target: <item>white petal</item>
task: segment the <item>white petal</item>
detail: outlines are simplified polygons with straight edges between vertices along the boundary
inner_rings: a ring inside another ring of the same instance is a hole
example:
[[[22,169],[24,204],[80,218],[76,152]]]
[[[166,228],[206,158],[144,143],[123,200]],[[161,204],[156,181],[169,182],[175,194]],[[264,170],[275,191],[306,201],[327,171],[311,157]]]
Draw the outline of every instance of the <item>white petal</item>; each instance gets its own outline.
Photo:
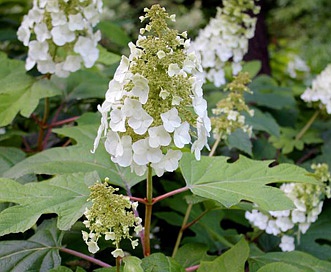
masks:
[[[172,109],[160,115],[163,122],[163,125],[166,131],[168,132],[172,132],[178,127],[181,125],[181,120],[179,116],[178,117],[178,112],[176,108],[172,108]]]

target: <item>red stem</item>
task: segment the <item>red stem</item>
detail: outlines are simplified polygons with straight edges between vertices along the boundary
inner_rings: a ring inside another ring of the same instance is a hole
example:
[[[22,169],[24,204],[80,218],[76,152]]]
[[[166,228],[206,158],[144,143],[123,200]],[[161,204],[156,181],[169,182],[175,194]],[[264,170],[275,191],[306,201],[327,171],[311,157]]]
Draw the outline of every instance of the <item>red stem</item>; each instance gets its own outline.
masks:
[[[49,128],[51,128],[62,125],[64,124],[73,122],[79,118],[79,116],[74,116],[76,117],[73,117],[66,119],[60,121],[54,122],[48,125]]]
[[[25,147],[25,152],[32,152],[32,150],[29,144],[23,135],[22,140],[22,141]]]
[[[190,188],[186,187],[182,187],[182,188],[174,190],[165,194],[159,196],[154,198],[153,200],[153,204],[166,198],[174,195],[188,190]]]
[[[146,204],[146,202],[147,204],[146,199],[136,197],[130,196],[130,200],[140,202],[138,203]]]
[[[87,255],[67,248],[62,248],[64,247],[58,249],[61,251],[72,255],[86,260],[90,262],[98,265],[102,267],[111,267],[110,265],[104,262]]]
[[[152,203],[153,204],[173,195],[183,192],[189,189],[188,187],[182,187],[182,188],[174,190],[165,194],[161,195],[157,197],[153,198]],[[145,198],[141,198],[130,196],[130,200],[140,202],[138,203],[146,204],[147,202]]]
[[[185,269],[186,272],[196,271],[199,267],[199,265],[194,265],[196,266],[192,266]]]
[[[46,127],[45,128],[49,127],[48,128],[48,129],[45,137],[43,143],[43,148],[45,148],[47,144],[49,138],[51,134],[52,128],[53,127],[48,126],[45,122]],[[52,119],[51,124],[53,124],[57,119],[61,111],[64,106],[64,102],[63,104],[62,102],[56,111]]]
[[[210,211],[208,208],[207,210],[203,211],[198,217],[184,226],[183,229],[184,230],[188,229],[190,227],[196,223],[206,214]]]

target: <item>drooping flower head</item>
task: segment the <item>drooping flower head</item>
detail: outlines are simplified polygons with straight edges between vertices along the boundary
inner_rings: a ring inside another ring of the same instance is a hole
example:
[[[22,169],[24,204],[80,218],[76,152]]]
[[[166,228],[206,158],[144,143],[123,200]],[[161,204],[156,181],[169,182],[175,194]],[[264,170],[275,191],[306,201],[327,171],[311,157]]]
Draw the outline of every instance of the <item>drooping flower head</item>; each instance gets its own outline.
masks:
[[[180,34],[175,30],[168,28],[167,20],[176,20],[174,15],[169,16],[165,9],[155,4],[149,9],[145,9],[146,15],[140,17],[141,21],[149,20],[145,28],[141,28],[137,43],[129,43],[131,53],[129,58],[123,56],[113,78],[109,83],[109,88],[106,93],[104,102],[98,109],[102,115],[101,122],[94,145],[94,151],[97,147],[101,137],[105,136],[105,148],[111,156],[111,160],[123,167],[130,167],[139,175],[144,175],[148,165],[152,166],[159,177],[166,171],[173,171],[177,169],[182,153],[179,149],[183,148],[186,144],[192,143],[192,150],[195,154],[196,158],[200,160],[200,151],[204,146],[208,146],[207,141],[210,129],[210,121],[207,115],[207,104],[203,96],[200,66],[194,53],[187,52],[190,42],[187,38],[185,32]],[[192,137],[196,138],[193,144]]]
[[[254,5],[254,0],[223,0],[223,8],[217,8],[217,12],[216,17],[211,19],[208,25],[200,31],[198,36],[192,44],[193,48],[201,59],[201,61],[204,71],[205,77],[208,81],[213,82],[216,87],[218,87],[225,84],[225,75],[224,68],[227,63],[231,63],[233,74],[236,75],[241,69],[241,62],[248,49],[248,40],[254,36],[256,22],[256,18],[250,16],[247,12],[251,10],[256,15],[259,11],[259,7]]]
[[[301,99],[308,103],[316,104],[318,108],[324,110],[328,113],[326,114],[331,114],[331,65],[328,65],[315,79],[312,83],[312,87],[311,88],[307,88],[303,94],[301,95]]]
[[[88,246],[88,250],[92,253],[96,253],[99,249],[97,242],[99,238],[103,235],[105,236],[105,240],[112,240],[116,248],[112,253],[115,258],[119,256],[124,258],[124,253],[120,246],[121,239],[130,239],[133,250],[138,244],[138,239],[133,240],[132,233],[129,232],[132,228],[137,235],[142,229],[141,223],[142,221],[140,217],[135,216],[133,210],[137,209],[138,202],[131,202],[128,196],[125,196],[114,193],[119,190],[114,188],[108,184],[109,180],[107,177],[104,182],[98,182],[90,187],[91,192],[88,200],[92,202],[92,206],[83,213],[87,219],[83,222],[90,232],[82,231],[83,238]]]
[[[293,251],[295,248],[295,236],[299,239],[301,233],[306,233],[312,223],[314,223],[317,219],[322,210],[324,198],[330,198],[330,185],[331,177],[327,163],[321,164],[313,164],[311,167],[315,172],[316,177],[321,181],[321,185],[298,183],[294,183],[282,184],[280,188],[293,202],[295,206],[295,208],[291,210],[264,212],[254,208],[251,212],[247,211],[245,216],[253,226],[275,236],[281,236],[280,248],[284,251]]]
[[[76,0],[72,1],[66,0],[54,0],[50,1],[42,0],[34,0],[32,9],[23,18],[22,23],[17,32],[18,38],[24,45],[29,47],[26,63],[26,69],[30,70],[36,65],[39,72],[44,73],[55,74],[60,77],[67,77],[70,73],[78,70],[83,66],[89,68],[93,66],[99,55],[97,44],[101,37],[100,31],[93,33],[93,27],[98,23],[102,9],[102,0]]]

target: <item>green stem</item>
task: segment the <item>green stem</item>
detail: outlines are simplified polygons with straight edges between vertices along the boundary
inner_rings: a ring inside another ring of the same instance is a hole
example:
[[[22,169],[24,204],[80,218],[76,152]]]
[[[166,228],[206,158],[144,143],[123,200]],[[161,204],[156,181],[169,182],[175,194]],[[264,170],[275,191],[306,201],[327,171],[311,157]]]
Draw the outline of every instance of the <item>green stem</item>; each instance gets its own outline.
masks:
[[[309,120],[306,124],[297,135],[295,139],[295,141],[297,141],[301,139],[302,137],[310,127],[313,123],[319,114],[320,112],[318,109]]]
[[[152,213],[153,197],[152,193],[153,193],[152,172],[152,167],[148,164],[148,169],[146,185],[146,196],[145,213],[144,234],[144,256],[149,256],[150,254],[150,235],[151,219]]]
[[[211,157],[213,156],[217,148],[218,144],[219,144],[221,139],[219,135],[216,139],[215,143],[214,143],[212,148],[208,156]]]
[[[191,202],[187,207],[187,208],[183,221],[182,225],[177,237],[176,243],[173,250],[172,257],[174,258],[176,254],[180,244],[183,233],[186,228],[187,220],[188,222],[189,216],[193,205]]]

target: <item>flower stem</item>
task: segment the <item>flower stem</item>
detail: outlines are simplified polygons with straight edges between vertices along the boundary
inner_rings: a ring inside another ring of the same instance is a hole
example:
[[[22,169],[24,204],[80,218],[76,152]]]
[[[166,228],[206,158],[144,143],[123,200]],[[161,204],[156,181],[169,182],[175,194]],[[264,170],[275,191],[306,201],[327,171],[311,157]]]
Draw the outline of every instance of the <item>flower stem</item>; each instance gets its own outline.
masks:
[[[148,169],[146,185],[146,196],[145,213],[144,234],[144,256],[149,256],[150,254],[150,234],[151,220],[152,212],[153,198],[152,193],[153,193],[152,172],[152,167],[148,164]]]
[[[319,114],[320,112],[318,109],[309,120],[306,124],[297,135],[295,139],[295,141],[297,141],[301,139],[302,137],[310,127],[313,123]]]
[[[119,272],[120,272],[120,266],[121,264],[120,263],[121,257],[117,257],[116,260],[116,271]]]
[[[221,139],[219,135],[218,136],[215,141],[212,148],[208,156],[211,157],[213,156],[217,148],[218,144],[219,144]]]
[[[42,151],[44,147],[43,148],[44,130],[44,125],[46,124],[49,114],[49,100],[46,96],[44,106],[44,115],[42,120],[40,124],[39,122],[39,131],[38,136],[37,149],[38,151]]]
[[[174,258],[176,254],[180,244],[183,233],[186,228],[187,227],[185,227],[189,218],[190,213],[193,205],[191,202],[187,207],[187,208],[183,221],[182,225],[177,237],[176,243],[173,250],[172,257]]]
[[[111,267],[110,265],[104,262],[87,255],[67,248],[62,247],[58,249],[61,251],[69,254],[80,258],[88,261],[95,264],[99,265],[101,267]]]

